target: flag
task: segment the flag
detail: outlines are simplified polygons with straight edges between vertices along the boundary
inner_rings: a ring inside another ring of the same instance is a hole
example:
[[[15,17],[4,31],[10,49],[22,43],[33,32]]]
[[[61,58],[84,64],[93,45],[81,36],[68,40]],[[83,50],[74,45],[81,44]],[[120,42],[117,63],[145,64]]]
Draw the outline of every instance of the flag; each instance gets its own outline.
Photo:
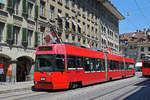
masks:
[[[91,48],[92,46],[92,40],[88,42],[90,43],[87,44],[87,47]]]
[[[47,44],[50,43],[56,43],[60,42],[58,38],[57,37],[55,32],[52,32],[48,34],[44,37],[44,41],[45,40]]]
[[[111,54],[111,48],[109,47],[105,50],[106,52]]]

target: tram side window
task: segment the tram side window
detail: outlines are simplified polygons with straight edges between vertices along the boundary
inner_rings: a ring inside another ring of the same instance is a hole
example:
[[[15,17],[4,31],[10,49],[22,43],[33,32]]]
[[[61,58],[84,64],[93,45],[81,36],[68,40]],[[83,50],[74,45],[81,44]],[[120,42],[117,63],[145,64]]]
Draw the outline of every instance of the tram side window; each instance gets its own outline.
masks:
[[[119,62],[117,61],[113,61],[114,70],[119,70],[120,69],[119,66]]]
[[[63,70],[65,69],[65,59],[64,55],[56,55],[56,65],[58,69]]]
[[[108,66],[107,64],[108,68],[108,69],[113,70],[112,62],[113,61],[109,60],[107,62]]]
[[[76,57],[76,62],[77,66],[75,66],[79,68],[83,67],[83,57]]]
[[[90,71],[90,58],[86,57],[84,59],[84,67],[85,71]]]
[[[120,70],[123,70],[124,69],[124,65],[122,61],[121,62],[120,60],[119,65]]]
[[[76,68],[76,57],[71,55],[68,55],[67,58],[67,64],[68,68]]]
[[[127,71],[129,67],[129,63],[127,62],[126,62],[126,67]]]
[[[101,66],[102,68],[101,64],[101,60],[100,59],[96,59],[95,62],[95,69],[96,71],[100,71]]]
[[[95,69],[95,58],[90,58],[90,71],[94,71]]]
[[[129,63],[129,65],[128,69],[132,69],[136,66],[132,63]]]
[[[100,70],[103,71],[105,70],[105,60],[103,59],[101,59],[101,66]]]
[[[150,62],[148,61],[144,61],[143,63],[143,67],[146,68],[150,68]]]

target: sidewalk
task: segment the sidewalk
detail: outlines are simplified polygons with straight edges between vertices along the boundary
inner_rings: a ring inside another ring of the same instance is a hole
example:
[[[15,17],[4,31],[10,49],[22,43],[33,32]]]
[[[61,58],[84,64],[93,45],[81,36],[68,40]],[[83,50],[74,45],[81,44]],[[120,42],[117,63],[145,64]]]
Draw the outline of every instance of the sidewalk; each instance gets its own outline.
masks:
[[[25,82],[15,82],[17,83],[9,82],[0,82],[0,94],[13,92],[26,90],[30,90],[34,84],[33,85],[33,81],[29,81]]]

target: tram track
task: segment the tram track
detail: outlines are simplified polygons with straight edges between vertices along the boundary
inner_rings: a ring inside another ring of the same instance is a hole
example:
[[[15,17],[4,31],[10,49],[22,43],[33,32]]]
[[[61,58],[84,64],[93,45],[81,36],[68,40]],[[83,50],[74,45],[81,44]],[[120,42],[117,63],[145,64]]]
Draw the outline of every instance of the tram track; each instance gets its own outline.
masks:
[[[0,96],[0,100],[20,100],[20,99],[33,96],[46,94],[46,92],[40,92],[26,91],[22,91],[21,93],[19,92],[13,92],[13,94],[11,93],[7,93],[7,96],[6,94],[4,95],[3,93],[3,97],[1,94]]]
[[[117,91],[127,88],[127,89],[132,86],[137,84],[137,83],[141,82],[141,80],[135,83],[136,82],[133,82],[131,83],[120,87],[116,89],[114,89],[110,91],[97,96],[91,98],[88,100],[99,100],[99,98],[109,95]],[[117,100],[124,95],[130,92],[139,88],[140,87],[133,87],[135,88],[128,90],[130,91],[127,91],[124,93],[118,96],[117,98],[116,98],[112,100]]]
[[[146,79],[141,79],[137,81],[136,77],[128,80],[128,77],[127,80],[121,80],[109,82],[102,84],[98,85],[94,85],[77,89],[75,89],[67,91],[58,91],[60,92],[54,91],[39,91],[35,92],[31,90],[24,92],[17,92],[19,93],[8,95],[7,98],[5,94],[5,96],[2,96],[0,93],[0,100],[28,100],[28,98],[32,99],[33,98],[37,98],[33,100],[40,100],[44,99],[48,100],[49,99],[45,99],[50,96],[51,100],[53,97],[53,100],[68,100],[67,98],[69,97],[73,99],[73,100],[77,99],[82,100],[82,99],[78,99],[81,98],[87,95],[88,95],[86,99],[87,100],[98,100],[104,97],[110,97],[110,99],[112,95],[117,94],[114,99],[113,99],[114,97],[113,96],[111,100],[118,100],[123,97],[123,96],[128,95],[134,92],[138,89],[141,88],[137,86],[137,84],[141,86],[150,82],[150,81],[146,81]],[[96,92],[101,94],[94,94],[94,91],[98,91]],[[99,88],[98,90],[96,89]],[[111,87],[112,85],[112,89]],[[119,93],[118,95],[117,93]],[[145,82],[142,82],[143,81]]]

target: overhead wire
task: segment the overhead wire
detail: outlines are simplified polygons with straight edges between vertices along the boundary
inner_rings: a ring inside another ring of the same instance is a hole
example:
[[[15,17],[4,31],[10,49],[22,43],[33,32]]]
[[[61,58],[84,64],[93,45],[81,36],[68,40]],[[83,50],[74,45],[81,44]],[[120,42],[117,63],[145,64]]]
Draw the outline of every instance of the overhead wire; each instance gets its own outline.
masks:
[[[143,12],[138,4],[136,0],[134,0],[135,2],[136,7],[137,6],[138,11],[140,11],[140,12],[148,26],[149,27],[150,27],[149,24],[150,23],[146,16],[143,14]]]
[[[136,5],[137,9],[134,9],[134,11],[140,11],[140,12],[148,27],[150,27],[149,25],[149,21],[145,15],[144,15],[142,10],[141,9],[141,8],[138,4],[136,0],[134,0],[134,1]],[[130,13],[123,8],[122,7],[123,12],[126,12],[126,15],[125,13],[126,17],[125,18],[127,22],[127,24],[130,24],[134,29],[138,29],[138,25],[136,25],[131,21],[133,20],[131,20],[126,16],[130,16]]]

